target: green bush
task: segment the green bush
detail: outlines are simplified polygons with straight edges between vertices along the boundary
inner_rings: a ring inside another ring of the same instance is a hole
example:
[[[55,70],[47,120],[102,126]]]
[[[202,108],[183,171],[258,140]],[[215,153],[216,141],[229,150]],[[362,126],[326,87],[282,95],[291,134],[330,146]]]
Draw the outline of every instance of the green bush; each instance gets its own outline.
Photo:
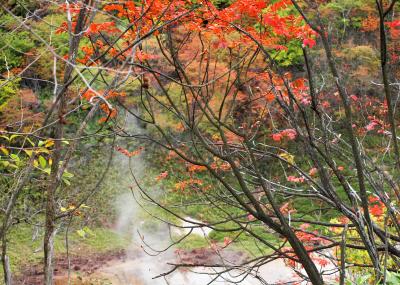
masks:
[[[30,35],[28,31],[24,31],[12,33],[5,31],[0,31],[0,72],[4,72],[8,67],[9,69],[20,66],[23,61],[23,55],[34,47],[34,42],[30,39]]]
[[[303,54],[301,44],[301,42],[297,40],[292,40],[294,41],[290,41],[287,45],[287,50],[272,50],[270,53],[271,55],[276,61],[279,65],[285,67],[293,65],[296,65],[301,63],[303,59]]]
[[[30,12],[31,14],[35,9],[39,8],[40,2],[41,1],[31,0],[8,0],[8,3],[6,0],[6,5],[15,15],[20,16],[24,16]]]
[[[335,12],[339,12],[341,13],[353,8],[361,8],[368,0],[367,1],[363,0],[337,0],[335,1],[330,1],[327,5],[326,3],[326,8],[328,8],[334,10]]]
[[[4,80],[0,80],[0,113],[2,109],[7,103],[8,99],[9,99],[18,93],[19,83],[20,80],[19,79],[6,82],[8,81]]]

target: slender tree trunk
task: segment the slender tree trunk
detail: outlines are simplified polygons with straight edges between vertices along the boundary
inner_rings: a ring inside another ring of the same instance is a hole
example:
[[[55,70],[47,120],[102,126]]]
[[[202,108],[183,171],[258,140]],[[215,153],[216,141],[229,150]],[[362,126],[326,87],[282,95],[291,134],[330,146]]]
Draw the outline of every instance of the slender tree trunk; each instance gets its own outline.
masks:
[[[45,285],[52,285],[53,283],[53,261],[54,247],[55,225],[54,216],[55,216],[53,211],[53,215],[47,213],[46,218],[46,228],[44,240],[44,253],[45,265],[44,267]]]
[[[55,146],[53,152],[53,163],[51,169],[51,173],[50,182],[46,192],[46,213],[45,224],[44,247],[44,281],[45,285],[53,285],[53,265],[52,263],[54,246],[53,245],[56,225],[55,226],[56,210],[56,206],[55,193],[60,183],[62,172],[59,171],[62,157],[62,143],[61,141],[64,135],[63,116],[66,100],[64,94],[62,94],[63,98],[60,99],[59,103],[60,105],[58,109],[59,121],[56,128],[55,137]]]
[[[59,164],[63,163],[62,149],[62,140],[64,136],[64,125],[66,122],[64,116],[66,112],[66,92],[68,88],[60,88],[61,92],[57,93],[58,105],[58,122],[55,127],[54,137],[55,141],[53,153],[53,162],[51,170],[50,182],[46,192],[46,214],[45,225],[44,248],[44,285],[53,285],[53,264],[54,242],[54,238],[56,231],[56,192],[60,184],[65,167],[64,167]],[[66,65],[64,76],[64,85],[66,85],[70,79],[73,71],[82,32],[88,17],[88,15],[85,5],[81,9],[77,18],[75,29],[70,35],[69,64]],[[88,1],[87,0],[85,4],[86,6]]]
[[[8,202],[4,217],[3,223],[1,229],[0,236],[2,243],[2,262],[4,277],[4,281],[6,285],[12,284],[12,278],[11,271],[9,265],[9,260],[7,254],[7,234],[10,223],[12,216],[12,212],[14,208],[18,198],[25,185],[30,178],[30,173],[33,169],[33,161],[35,156],[33,154],[28,163],[28,167],[23,170],[17,180],[17,184],[11,194],[11,196]]]
[[[9,261],[9,259],[6,253],[7,253],[7,248],[6,235],[3,236],[2,245],[2,262],[4,275],[4,279],[5,285],[12,285],[12,276]]]
[[[394,103],[393,105],[388,75],[387,64],[388,60],[387,55],[387,39],[385,27],[385,16],[392,10],[394,6],[391,6],[391,8],[385,12],[383,7],[382,2],[377,0],[376,2],[379,14],[380,39],[381,69],[382,77],[384,88],[385,97],[387,102],[387,119],[390,125],[390,129],[392,134],[392,138],[394,153],[394,155],[396,162],[397,173],[400,173],[400,149],[398,143],[396,127],[396,123],[394,109]],[[398,190],[396,193],[399,196]]]

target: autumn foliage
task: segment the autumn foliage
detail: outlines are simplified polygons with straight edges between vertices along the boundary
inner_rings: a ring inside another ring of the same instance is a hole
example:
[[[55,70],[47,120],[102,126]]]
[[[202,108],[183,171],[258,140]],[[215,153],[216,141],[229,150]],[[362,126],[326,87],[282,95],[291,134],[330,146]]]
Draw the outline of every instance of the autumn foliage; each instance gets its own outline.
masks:
[[[247,274],[256,275],[260,266],[280,258],[295,274],[293,282],[307,282],[320,285],[343,280],[358,275],[369,274],[368,282],[384,282],[388,271],[397,271],[400,258],[398,246],[400,232],[399,209],[400,192],[399,101],[400,26],[398,1],[367,1],[245,0],[227,1],[163,0],[141,1],[68,1],[52,8],[58,23],[52,26],[50,41],[43,40],[48,35],[36,23],[20,24],[35,36],[42,47],[26,52],[27,45],[10,37],[1,50],[15,42],[19,57],[7,63],[0,81],[0,112],[9,115],[6,108],[17,108],[18,81],[12,78],[20,76],[24,89],[39,75],[35,88],[46,86],[46,94],[32,106],[22,106],[21,112],[31,115],[38,110],[40,120],[34,123],[22,116],[1,128],[1,169],[9,177],[18,178],[4,207],[6,213],[1,238],[6,241],[9,227],[13,225],[12,212],[27,184],[39,177],[44,181],[45,213],[45,256],[52,255],[52,235],[56,233],[56,224],[64,225],[67,218],[81,216],[83,202],[68,192],[74,177],[68,171],[81,142],[99,141],[109,145],[110,159],[106,167],[112,166],[113,152],[131,162],[136,159],[149,160],[143,181],[134,177],[139,194],[173,218],[169,226],[188,214],[204,220],[201,226],[211,228],[209,248],[198,252],[220,254],[223,250],[251,244],[252,249],[245,263],[227,266],[227,271],[240,269]],[[46,285],[52,284],[51,256],[45,260]],[[182,257],[176,268],[194,266],[181,250],[176,250]]]

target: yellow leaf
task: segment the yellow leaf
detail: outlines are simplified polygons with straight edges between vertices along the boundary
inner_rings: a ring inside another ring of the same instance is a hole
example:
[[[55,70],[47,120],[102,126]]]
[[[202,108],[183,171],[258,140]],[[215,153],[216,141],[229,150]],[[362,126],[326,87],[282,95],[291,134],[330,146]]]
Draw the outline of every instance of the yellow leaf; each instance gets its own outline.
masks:
[[[0,149],[5,155],[9,155],[9,153],[8,149],[7,149],[4,147],[0,147]]]
[[[33,151],[32,150],[24,149],[24,151],[30,158],[32,155]]]
[[[294,156],[288,153],[282,153],[278,155],[280,156],[279,157],[283,158],[284,159],[291,164],[295,164]]]
[[[43,153],[50,154],[50,151],[46,148],[40,147],[42,148],[37,149],[36,152],[37,153]]]
[[[45,142],[45,146],[46,148],[50,147],[54,145],[54,141],[52,140],[48,140]]]

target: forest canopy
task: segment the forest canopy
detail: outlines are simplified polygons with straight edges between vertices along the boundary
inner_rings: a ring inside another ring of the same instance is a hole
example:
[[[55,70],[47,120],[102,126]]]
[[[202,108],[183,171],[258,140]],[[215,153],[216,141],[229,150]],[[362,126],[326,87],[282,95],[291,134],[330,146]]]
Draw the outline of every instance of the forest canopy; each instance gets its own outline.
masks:
[[[150,277],[132,272],[136,284],[157,284],[152,280],[173,280],[173,275],[199,272],[209,278],[206,284],[222,281],[234,284],[341,284],[400,284],[400,2],[396,0],[112,0],[11,0],[0,4],[0,226],[2,277],[5,284],[125,284],[104,277],[104,260],[128,259],[146,263],[148,267],[162,269],[162,273]],[[266,269],[277,268],[288,273],[276,280],[264,273]],[[149,257],[168,253],[168,260],[161,264]]]

